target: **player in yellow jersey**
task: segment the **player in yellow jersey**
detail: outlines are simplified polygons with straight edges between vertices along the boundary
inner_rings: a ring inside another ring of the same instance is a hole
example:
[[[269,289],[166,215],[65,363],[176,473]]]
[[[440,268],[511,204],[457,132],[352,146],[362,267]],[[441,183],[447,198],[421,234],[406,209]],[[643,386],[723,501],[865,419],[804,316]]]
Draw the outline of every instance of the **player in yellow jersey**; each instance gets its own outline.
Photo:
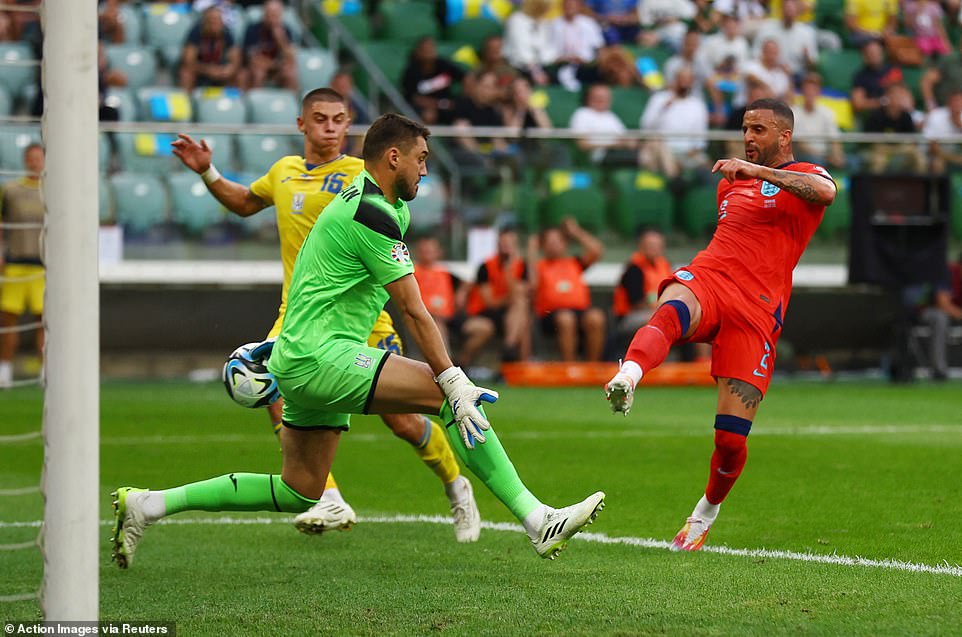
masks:
[[[173,152],[188,168],[201,175],[210,192],[228,209],[239,216],[248,217],[271,205],[276,206],[284,277],[278,317],[268,336],[272,339],[280,333],[286,309],[289,286],[297,254],[318,217],[330,201],[361,172],[363,160],[340,153],[350,121],[346,99],[330,88],[319,88],[311,91],[304,97],[297,125],[304,138],[304,156],[286,156],[277,161],[266,174],[247,187],[222,177],[212,163],[212,152],[204,140],[197,142],[185,134],[173,143]],[[451,507],[457,540],[461,542],[477,541],[480,529],[480,518],[470,482],[461,473],[443,429],[424,415],[382,415],[383,421],[397,436],[410,443],[424,463],[435,472],[442,482]],[[320,533],[326,530],[350,528],[356,521],[356,514],[343,499],[333,478],[329,476],[323,497],[311,509],[295,517],[295,526],[304,533]],[[382,311],[369,339],[369,345],[401,354],[402,344],[388,314]],[[276,434],[282,426],[282,399],[267,407]]]

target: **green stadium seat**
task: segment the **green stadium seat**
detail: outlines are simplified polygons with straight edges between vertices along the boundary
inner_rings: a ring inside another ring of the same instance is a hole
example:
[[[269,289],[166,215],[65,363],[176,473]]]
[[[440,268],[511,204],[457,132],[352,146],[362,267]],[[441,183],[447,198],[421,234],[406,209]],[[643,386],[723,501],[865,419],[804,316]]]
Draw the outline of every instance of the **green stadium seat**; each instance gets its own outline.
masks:
[[[285,6],[282,19],[283,23],[290,31],[295,44],[300,44],[303,39],[303,29],[299,18],[295,9],[291,6]],[[263,13],[263,9],[262,5],[252,5],[247,8],[246,13],[246,22],[248,26],[261,22]],[[242,39],[238,44],[243,45]]]
[[[614,172],[611,177],[614,195],[610,211],[611,226],[623,236],[629,237],[634,235],[641,226],[650,226],[658,228],[664,235],[672,231],[674,204],[674,198],[663,176],[650,172],[631,169],[622,169]]]
[[[502,36],[503,26],[497,21],[489,18],[479,17],[477,18],[465,18],[447,26],[445,33],[445,39],[470,45],[476,50],[480,49],[485,39],[491,36]]]
[[[950,197],[950,232],[955,239],[962,239],[962,173],[954,172],[950,178],[950,186],[951,190]]]
[[[123,72],[127,77],[127,87],[136,90],[154,84],[157,71],[157,63],[155,54],[151,49],[137,44],[117,44],[104,46],[109,68]]]
[[[436,43],[437,52],[439,57],[446,59],[460,66],[465,72],[469,72],[478,66],[479,62],[476,50],[469,45],[462,42],[448,41],[441,40]]]
[[[6,117],[10,115],[13,109],[13,99],[5,87],[0,86],[0,117]]]
[[[815,4],[815,20],[816,24],[819,28],[834,32],[840,35],[844,36],[846,30],[844,22],[844,10],[845,0],[818,0]]]
[[[612,110],[629,129],[636,129],[640,127],[641,116],[649,99],[649,92],[641,88],[629,87],[612,87]]]
[[[558,86],[546,86],[535,91],[532,98],[536,103],[542,103],[554,127],[561,128],[567,128],[573,114],[582,104],[582,95],[577,92],[573,92]]]
[[[8,170],[23,170],[23,152],[30,143],[41,142],[40,125],[16,124],[5,124],[0,129],[0,168]]]
[[[159,54],[164,65],[172,69],[177,66],[186,37],[194,24],[195,16],[190,10],[189,4],[150,3],[144,6],[145,16],[145,44],[154,47]]]
[[[381,26],[379,33],[380,39],[412,43],[427,36],[437,39],[439,35],[439,29],[434,7],[429,4],[391,0],[383,0],[380,4],[378,10]]]
[[[293,149],[289,136],[258,134],[242,134],[237,138],[241,170],[255,174],[255,178],[267,173],[271,166],[281,157],[292,153]]]
[[[436,228],[443,222],[446,199],[444,184],[439,178],[430,175],[421,179],[416,199],[410,202],[411,218],[410,225],[415,233]]]
[[[293,126],[300,112],[299,104],[292,92],[282,89],[263,88],[249,90],[246,94],[251,122],[263,124],[287,124]]]
[[[328,86],[333,75],[337,68],[337,60],[328,50],[320,48],[299,48],[296,53],[298,84],[304,94],[315,88]]]
[[[129,4],[124,3],[119,6],[118,18],[123,27],[126,43],[135,44],[139,44],[143,41],[144,23],[144,17],[140,7],[136,7]]]
[[[902,69],[904,83],[911,91],[917,107],[924,107],[924,99],[921,90],[921,79],[926,69],[925,67],[911,67],[903,66]]]
[[[411,47],[409,43],[389,41],[373,41],[362,44],[361,48],[381,71],[392,85],[399,86],[403,72],[407,65]],[[373,82],[361,65],[357,64],[354,78],[357,85],[364,93],[368,94],[372,93]]]
[[[204,123],[235,124],[242,124],[247,122],[247,105],[238,89],[217,87],[204,87],[193,90],[192,95],[196,121]]]
[[[11,97],[15,98],[20,95],[26,86],[37,82],[39,67],[31,62],[36,62],[31,46],[25,42],[0,42],[0,83],[9,93]]]
[[[209,228],[225,221],[225,211],[221,205],[210,193],[200,178],[192,172],[182,172],[169,174],[166,179],[168,184],[171,198],[171,219],[182,227],[191,235],[201,235]]]
[[[119,87],[109,87],[106,91],[104,102],[105,105],[117,109],[119,116],[119,121],[127,122],[134,121],[138,121],[139,117],[137,102],[131,90],[127,88]]]
[[[817,231],[817,235],[828,238],[834,238],[842,232],[847,232],[851,226],[850,181],[847,174],[839,170],[833,170],[832,174],[837,185],[837,195],[833,204],[826,209],[822,222]]]
[[[214,159],[219,167],[226,171],[232,171],[237,162],[237,153],[235,152],[234,135],[228,134],[217,134],[198,133],[190,135],[195,139],[204,139],[212,150]]]
[[[147,87],[138,90],[136,94],[141,118],[146,121],[175,122],[190,122],[194,116],[190,96],[187,92],[177,88],[159,87]]]
[[[109,223],[112,219],[112,201],[111,192],[104,174],[102,173],[99,179],[98,206],[98,216],[101,224]]]
[[[147,234],[156,227],[167,222],[168,194],[159,178],[151,174],[124,172],[119,172],[109,178],[109,182],[115,209],[115,219],[128,232],[134,235],[142,235]]]
[[[863,64],[861,54],[858,50],[843,49],[838,51],[826,51],[821,53],[817,65],[825,86],[848,94],[851,89],[853,77]]]
[[[679,208],[677,216],[684,230],[692,237],[701,237],[711,233],[716,226],[718,218],[716,195],[717,188],[715,184],[711,185],[697,186],[687,189],[678,202]]]
[[[161,174],[182,169],[182,164],[171,152],[171,143],[176,137],[170,134],[140,133],[117,133],[115,136],[120,170],[141,173]]]
[[[547,173],[548,194],[542,202],[542,221],[545,226],[558,225],[564,217],[574,217],[583,227],[592,232],[598,232],[604,224],[605,197],[599,186],[599,179],[596,171],[584,170],[552,170]]]

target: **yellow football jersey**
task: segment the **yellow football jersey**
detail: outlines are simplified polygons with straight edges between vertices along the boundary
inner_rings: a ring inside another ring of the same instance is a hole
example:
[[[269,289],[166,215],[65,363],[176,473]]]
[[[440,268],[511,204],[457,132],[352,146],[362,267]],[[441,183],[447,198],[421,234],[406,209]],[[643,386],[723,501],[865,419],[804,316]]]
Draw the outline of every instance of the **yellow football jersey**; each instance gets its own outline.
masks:
[[[289,284],[297,255],[303,243],[321,212],[344,187],[349,184],[363,169],[363,159],[343,155],[326,163],[310,167],[302,156],[286,156],[277,161],[266,174],[250,185],[251,192],[269,204],[273,204],[276,208],[284,278],[280,311],[281,319],[286,307]]]

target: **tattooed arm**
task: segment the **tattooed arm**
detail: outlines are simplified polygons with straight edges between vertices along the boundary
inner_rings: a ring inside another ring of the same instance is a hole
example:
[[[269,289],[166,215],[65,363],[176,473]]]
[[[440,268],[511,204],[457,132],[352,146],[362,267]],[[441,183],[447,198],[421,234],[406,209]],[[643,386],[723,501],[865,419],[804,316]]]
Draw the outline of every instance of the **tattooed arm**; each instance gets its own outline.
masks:
[[[822,206],[829,206],[834,201],[837,191],[835,183],[830,179],[823,175],[776,169],[765,167],[760,167],[757,177],[777,186],[797,196],[806,201],[818,204]]]
[[[828,206],[834,201],[837,190],[834,181],[823,175],[776,169],[756,164],[735,158],[724,160],[717,160],[711,172],[721,172],[725,178],[731,182],[736,179],[753,178],[762,179],[785,190],[807,201],[824,206]]]

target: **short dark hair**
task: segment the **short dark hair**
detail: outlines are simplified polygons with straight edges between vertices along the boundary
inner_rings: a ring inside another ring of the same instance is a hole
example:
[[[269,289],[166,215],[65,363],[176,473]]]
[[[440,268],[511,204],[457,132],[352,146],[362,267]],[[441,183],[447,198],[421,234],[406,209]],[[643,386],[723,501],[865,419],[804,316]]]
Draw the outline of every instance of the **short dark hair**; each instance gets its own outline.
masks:
[[[311,104],[316,101],[347,104],[345,97],[335,90],[328,87],[316,88],[308,92],[304,97],[302,101],[302,109],[307,107]]]
[[[387,113],[377,118],[370,126],[365,136],[362,151],[362,158],[366,161],[373,161],[378,159],[392,146],[406,151],[417,138],[422,137],[426,140],[431,134],[429,129],[423,125],[411,119],[397,113]]]
[[[751,102],[746,108],[746,112],[757,110],[771,110],[774,114],[783,124],[789,130],[793,130],[794,126],[794,115],[792,109],[784,102],[780,100],[772,98],[763,98]]]

